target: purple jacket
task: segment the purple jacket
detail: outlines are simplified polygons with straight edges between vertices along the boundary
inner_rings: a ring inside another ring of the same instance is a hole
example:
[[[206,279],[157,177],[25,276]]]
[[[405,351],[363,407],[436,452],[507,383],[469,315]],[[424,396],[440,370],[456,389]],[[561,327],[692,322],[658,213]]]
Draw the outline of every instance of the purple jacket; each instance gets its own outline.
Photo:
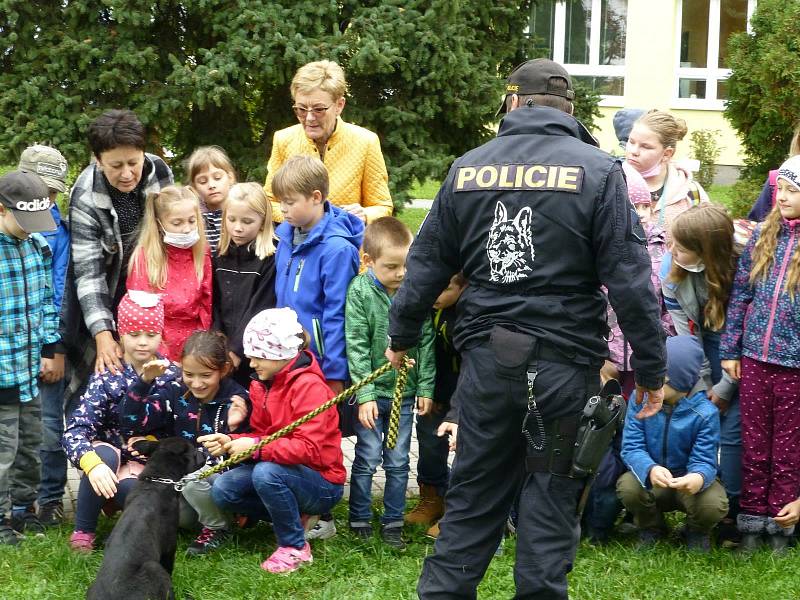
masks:
[[[659,275],[664,254],[667,252],[666,243],[666,234],[663,228],[654,223],[645,226],[647,237],[647,249],[650,256],[652,268],[651,280],[661,308],[661,317],[666,335],[674,335],[674,330],[671,318],[664,305],[661,294],[661,283]],[[619,326],[617,318],[609,302],[608,307],[608,323],[610,331],[608,340],[609,360],[614,363],[620,372],[633,370],[630,361],[632,354],[631,349]]]
[[[725,330],[721,338],[720,359],[740,359],[742,355],[762,362],[800,369],[800,312],[797,302],[793,302],[784,288],[792,256],[800,240],[800,218],[782,223],[775,252],[774,262],[767,277],[757,281],[751,287],[749,277],[752,267],[752,255],[755,244],[760,236],[763,225],[759,224],[740,257],[728,306]]]

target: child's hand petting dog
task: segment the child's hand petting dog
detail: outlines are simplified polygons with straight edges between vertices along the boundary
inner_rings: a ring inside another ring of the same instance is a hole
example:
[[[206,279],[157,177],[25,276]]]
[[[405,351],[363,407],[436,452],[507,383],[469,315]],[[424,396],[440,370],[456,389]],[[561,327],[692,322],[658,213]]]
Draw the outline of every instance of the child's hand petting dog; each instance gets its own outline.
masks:
[[[95,493],[99,496],[109,499],[113,498],[116,494],[118,480],[115,473],[104,463],[99,463],[86,474]]]
[[[236,430],[244,421],[248,412],[247,406],[245,400],[239,396],[235,395],[231,397],[231,405],[228,410],[228,417],[227,419],[230,430]]]
[[[146,383],[150,383],[157,377],[163,375],[170,364],[169,359],[154,359],[144,364],[141,376],[142,381]]]
[[[219,433],[216,433],[197,437],[197,442],[202,443],[206,450],[214,457],[220,456],[226,453],[225,447],[232,439],[227,435]]]

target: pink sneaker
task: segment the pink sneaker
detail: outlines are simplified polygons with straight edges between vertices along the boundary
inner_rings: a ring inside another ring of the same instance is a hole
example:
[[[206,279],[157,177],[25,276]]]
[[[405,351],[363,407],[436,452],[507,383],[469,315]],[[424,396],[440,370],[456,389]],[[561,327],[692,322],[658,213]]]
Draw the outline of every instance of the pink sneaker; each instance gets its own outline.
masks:
[[[292,547],[278,547],[276,551],[266,560],[261,564],[261,568],[269,572],[279,574],[287,574],[296,570],[306,563],[311,564],[313,560],[309,544],[306,542],[303,548],[299,549]]]
[[[76,531],[71,534],[69,542],[71,549],[77,552],[84,553],[91,553],[94,548],[95,533],[79,531]]]

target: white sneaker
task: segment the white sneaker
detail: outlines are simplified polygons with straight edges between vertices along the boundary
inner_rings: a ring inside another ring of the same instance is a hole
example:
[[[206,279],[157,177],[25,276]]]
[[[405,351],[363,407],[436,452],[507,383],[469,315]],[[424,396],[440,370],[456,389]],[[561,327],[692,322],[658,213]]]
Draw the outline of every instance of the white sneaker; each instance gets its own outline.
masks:
[[[306,534],[306,539],[318,539],[322,540],[329,539],[336,535],[336,528],[333,520],[329,521],[319,520]]]

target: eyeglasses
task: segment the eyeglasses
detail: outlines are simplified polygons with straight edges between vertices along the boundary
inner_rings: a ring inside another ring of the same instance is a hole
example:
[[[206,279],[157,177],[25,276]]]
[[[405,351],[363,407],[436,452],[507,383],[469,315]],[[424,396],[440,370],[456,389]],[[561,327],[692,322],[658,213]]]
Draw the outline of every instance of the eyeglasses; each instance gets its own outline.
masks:
[[[325,107],[319,106],[311,108],[303,107],[304,106],[293,105],[292,108],[296,115],[300,119],[305,119],[309,112],[313,113],[314,117],[318,118],[323,116],[332,105],[326,106]]]

